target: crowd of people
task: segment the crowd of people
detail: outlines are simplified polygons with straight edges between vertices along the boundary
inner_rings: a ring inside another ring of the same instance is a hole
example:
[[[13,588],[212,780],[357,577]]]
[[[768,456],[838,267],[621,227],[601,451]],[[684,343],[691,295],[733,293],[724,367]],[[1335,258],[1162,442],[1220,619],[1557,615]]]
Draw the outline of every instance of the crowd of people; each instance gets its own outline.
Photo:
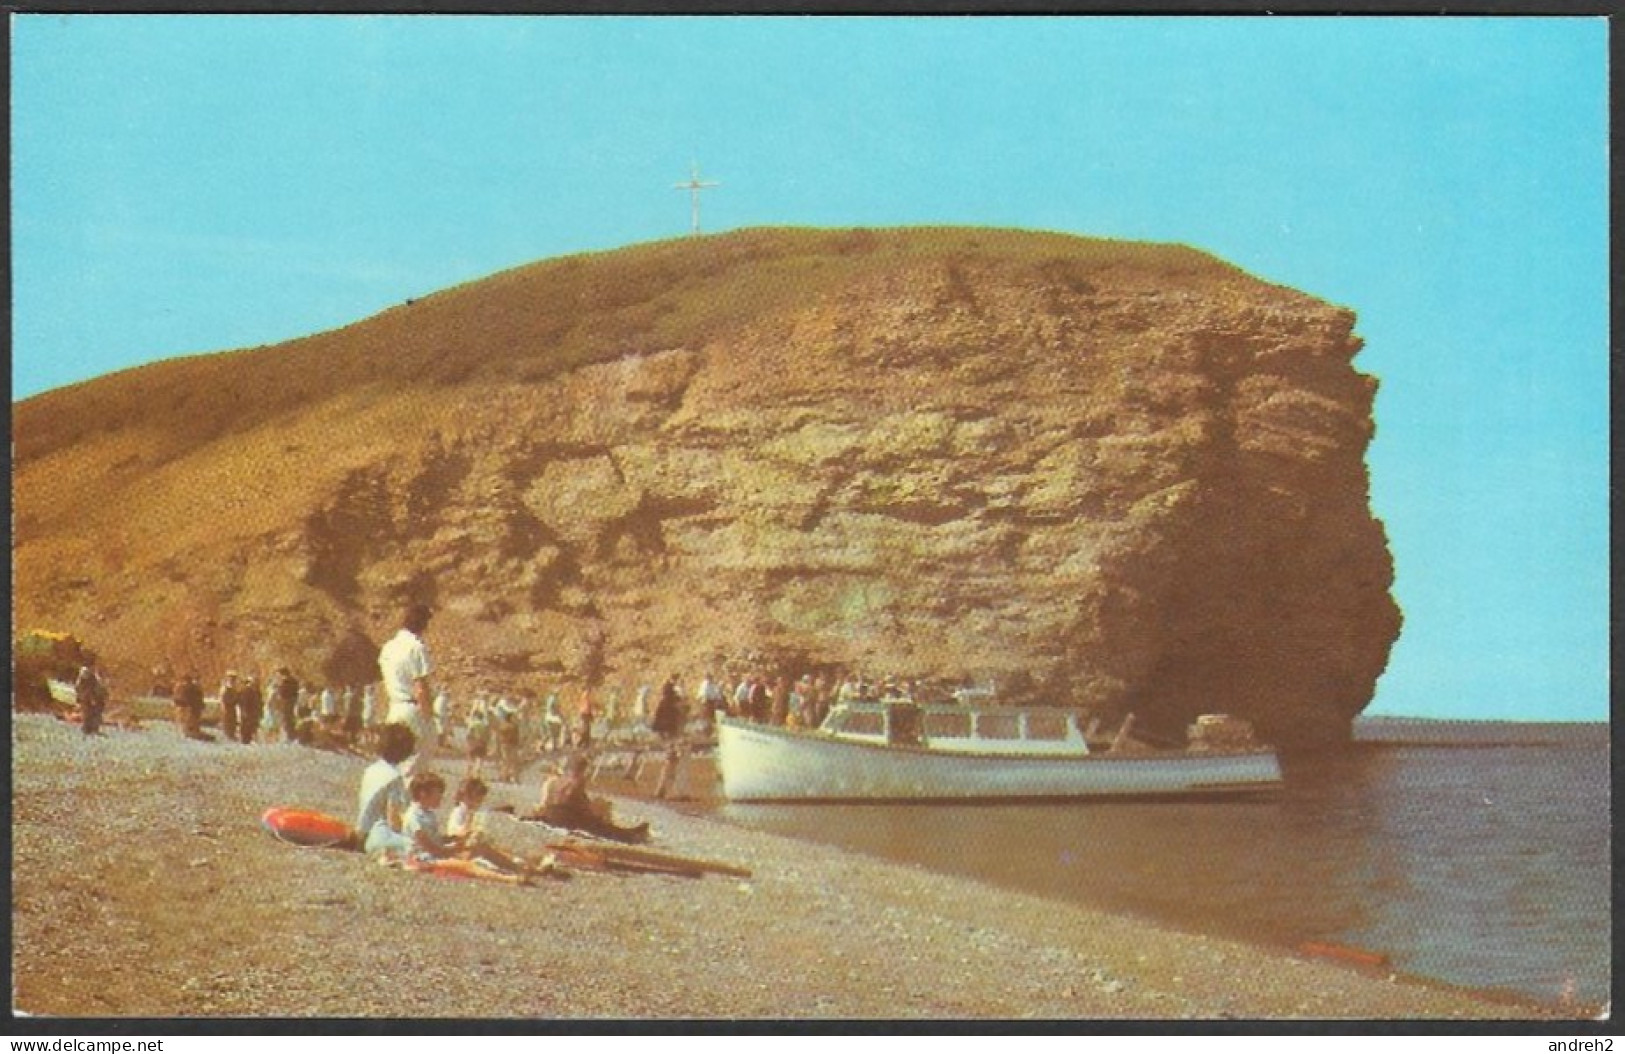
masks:
[[[709,737],[719,716],[790,727],[817,728],[839,702],[912,698],[920,686],[895,678],[878,681],[816,672],[794,677],[751,666],[723,678],[709,671],[687,692],[676,674],[640,686],[630,701],[621,692],[581,690],[567,713],[562,689],[533,694],[502,693],[483,687],[457,702],[437,679],[425,637],[432,613],[427,606],[415,603],[405,611],[400,630],[378,651],[378,679],[364,684],[307,684],[285,665],[264,677],[227,670],[217,693],[219,730],[227,740],[245,745],[274,741],[376,754],[362,775],[357,796],[357,847],[386,861],[416,868],[462,870],[474,876],[524,883],[551,870],[547,861],[518,858],[491,844],[484,832],[483,807],[489,792],[486,766],[494,761],[496,781],[519,783],[529,762],[552,756],[533,809],[524,818],[630,843],[648,840],[648,825],[623,827],[588,793],[593,753],[605,742],[646,744],[652,737],[676,760],[686,739]],[[177,724],[186,738],[205,739],[206,700],[199,676],[193,671],[154,688],[172,697]],[[106,678],[91,660],[75,684],[85,732],[95,733],[107,701]],[[441,820],[449,783],[438,768],[452,764],[460,747],[463,768],[449,818]]]

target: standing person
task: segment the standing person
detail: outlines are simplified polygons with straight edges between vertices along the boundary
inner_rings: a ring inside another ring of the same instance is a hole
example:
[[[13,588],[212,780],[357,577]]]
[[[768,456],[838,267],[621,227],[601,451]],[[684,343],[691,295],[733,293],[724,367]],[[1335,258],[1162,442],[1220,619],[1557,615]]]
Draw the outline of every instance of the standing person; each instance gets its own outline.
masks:
[[[809,727],[820,728],[830,708],[832,689],[828,676],[821,673],[815,680],[813,686],[810,722]]]
[[[296,712],[300,691],[300,684],[288,667],[284,666],[278,670],[275,689],[275,711],[282,730],[284,742],[292,742],[296,739],[298,721]]]
[[[75,698],[79,708],[82,733],[86,735],[99,734],[107,701],[107,691],[105,683],[96,666],[96,656],[88,653],[75,681]]]
[[[235,671],[227,670],[219,690],[221,714],[221,730],[227,741],[235,741],[238,736],[238,723],[240,699],[238,676]]]
[[[804,676],[791,685],[787,715],[787,725],[804,728],[811,728],[811,685],[809,677]]]
[[[666,680],[661,690],[650,724],[651,729],[669,746],[679,738],[683,730],[685,715],[677,683],[677,676],[673,673]]]
[[[574,737],[574,745],[578,750],[585,751],[593,745],[593,728],[596,718],[590,687],[583,689]]]
[[[363,697],[354,685],[346,686],[343,696],[344,720],[344,729],[346,740],[351,748],[357,748],[361,743],[363,727]]]
[[[790,710],[790,681],[788,677],[781,674],[775,683],[772,692],[769,717],[771,724],[778,726],[785,726]]]
[[[256,677],[250,673],[243,683],[239,693],[238,729],[240,742],[246,746],[253,743],[261,721],[263,706],[261,690]]]
[[[174,700],[177,718],[184,735],[191,739],[202,739],[201,720],[204,708],[204,697],[197,673],[189,670],[178,689]]]
[[[748,703],[749,719],[756,723],[767,723],[771,715],[771,709],[772,701],[765,677],[758,674],[752,676]]]
[[[432,765],[437,738],[430,711],[434,696],[429,678],[433,667],[423,636],[433,615],[427,604],[413,603],[404,612],[401,629],[381,649],[378,661],[389,709],[386,722],[405,724],[416,736],[416,754],[408,764],[413,773],[425,771]]]
[[[271,742],[280,730],[280,717],[277,705],[277,696],[279,680],[279,674],[274,670],[267,678],[263,686],[261,730],[267,742]]]
[[[565,721],[559,712],[558,692],[548,692],[544,705],[542,734],[545,751],[554,752],[562,749],[567,737]]]
[[[520,730],[517,712],[505,697],[498,702],[494,712],[495,736],[497,743],[499,767],[499,778],[505,782],[518,782],[521,767],[520,750]]]
[[[378,703],[375,687],[371,682],[363,687],[362,697],[363,724],[369,732],[376,732],[383,722]]]
[[[485,701],[482,697],[475,700],[465,728],[465,744],[467,763],[465,779],[475,779],[480,775],[485,761],[488,756],[492,734],[490,721]]]
[[[713,727],[717,714],[726,711],[726,700],[724,689],[711,672],[707,672],[696,693],[702,709],[702,716],[707,732]]]
[[[438,747],[450,747],[450,701],[448,692],[443,688],[435,696],[433,706],[433,717],[435,724]]]

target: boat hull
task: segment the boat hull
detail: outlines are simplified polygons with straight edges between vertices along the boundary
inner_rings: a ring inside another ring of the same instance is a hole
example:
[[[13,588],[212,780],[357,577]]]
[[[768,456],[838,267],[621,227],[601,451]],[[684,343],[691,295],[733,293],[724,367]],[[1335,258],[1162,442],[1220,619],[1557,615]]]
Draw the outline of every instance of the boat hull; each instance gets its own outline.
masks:
[[[953,753],[845,741],[819,732],[801,732],[723,718],[718,725],[718,768],[725,798],[739,802],[896,801],[1194,797],[1255,795],[1279,789],[1281,776],[1276,756],[1269,750],[1226,752],[1161,752],[1127,755],[1046,756]]]

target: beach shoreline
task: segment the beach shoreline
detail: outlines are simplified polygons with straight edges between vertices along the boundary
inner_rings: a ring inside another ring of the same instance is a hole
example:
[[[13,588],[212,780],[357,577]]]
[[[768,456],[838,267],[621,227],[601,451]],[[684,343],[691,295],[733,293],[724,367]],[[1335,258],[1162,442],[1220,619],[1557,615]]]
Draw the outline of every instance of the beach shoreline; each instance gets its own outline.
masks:
[[[751,878],[594,874],[528,888],[434,878],[380,867],[351,852],[298,849],[272,839],[258,823],[265,807],[288,804],[349,816],[361,759],[291,746],[191,742],[161,722],[90,738],[52,716],[13,715],[13,1011],[60,1018],[311,1018],[476,1019],[547,1023],[596,1020],[1309,1020],[1579,1021],[1585,1013],[1205,936],[740,827],[690,807],[615,796],[622,822],[651,821],[656,849],[750,868]],[[538,852],[555,833],[499,813],[490,818],[498,844]],[[536,788],[496,782],[491,804],[528,809]]]

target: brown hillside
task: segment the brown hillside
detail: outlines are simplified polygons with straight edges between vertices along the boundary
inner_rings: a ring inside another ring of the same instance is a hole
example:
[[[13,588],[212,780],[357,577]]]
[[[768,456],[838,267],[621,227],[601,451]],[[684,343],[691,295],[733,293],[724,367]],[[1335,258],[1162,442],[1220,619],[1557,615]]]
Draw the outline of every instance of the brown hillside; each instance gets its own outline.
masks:
[[[754,230],[541,262],[421,299],[340,330],[275,346],[164,362],[38,396],[14,406],[15,619],[80,632],[131,682],[158,660],[219,672],[288,662],[311,676],[360,677],[404,598],[424,595],[440,609],[430,639],[455,689],[589,682],[632,684],[752,651],[785,663],[855,666],[873,673],[1030,677],[1053,697],[1113,714],[1132,709],[1164,732],[1210,710],[1251,716],[1280,741],[1336,739],[1367,701],[1398,630],[1385,537],[1368,509],[1364,460],[1374,382],[1353,370],[1353,315],[1186,249],[974,228],[871,231]]]

